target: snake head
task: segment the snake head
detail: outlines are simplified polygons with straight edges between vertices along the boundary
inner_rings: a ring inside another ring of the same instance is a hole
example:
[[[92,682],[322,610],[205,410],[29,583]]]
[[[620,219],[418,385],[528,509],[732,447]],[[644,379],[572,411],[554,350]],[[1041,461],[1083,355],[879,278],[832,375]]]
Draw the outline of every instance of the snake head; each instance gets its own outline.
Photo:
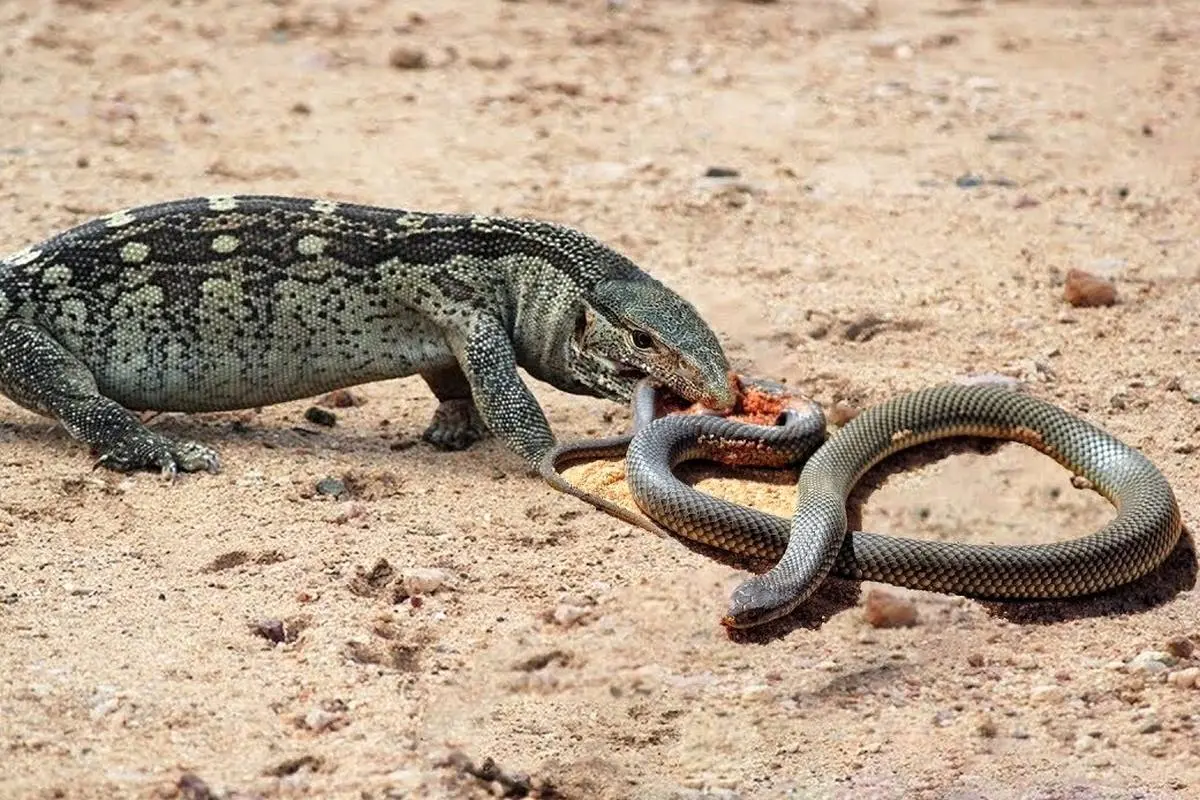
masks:
[[[738,395],[737,384],[718,339],[692,305],[654,279],[643,278],[603,280],[582,298],[571,343],[572,369],[583,383],[602,397],[627,402],[637,381],[647,377],[687,400],[724,412],[733,407]]]

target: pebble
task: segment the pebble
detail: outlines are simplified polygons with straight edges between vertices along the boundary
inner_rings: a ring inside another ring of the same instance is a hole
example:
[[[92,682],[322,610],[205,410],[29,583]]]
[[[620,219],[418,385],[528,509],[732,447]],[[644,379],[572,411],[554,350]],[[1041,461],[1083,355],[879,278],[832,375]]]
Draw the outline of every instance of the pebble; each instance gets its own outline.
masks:
[[[417,48],[402,46],[397,46],[389,54],[388,62],[391,67],[402,70],[415,70],[424,69],[429,66],[428,57],[424,51]]]
[[[404,571],[401,578],[401,583],[405,591],[410,596],[432,595],[443,589],[451,590],[455,589],[453,575],[446,570],[438,568],[412,568]]]
[[[1129,663],[1130,669],[1151,674],[1160,674],[1176,663],[1177,659],[1168,652],[1147,650],[1140,653],[1131,659]]]
[[[263,619],[251,626],[252,631],[257,635],[274,643],[278,644],[286,641],[288,637],[285,623],[279,619]]]
[[[868,49],[871,54],[878,57],[890,57],[905,60],[913,57],[913,47],[907,43],[902,35],[896,33],[884,32],[873,35],[868,44]]]
[[[569,627],[587,621],[593,612],[593,608],[567,603],[559,603],[550,614],[550,621],[562,627]]]
[[[1149,734],[1161,731],[1163,726],[1160,720],[1156,717],[1151,716],[1141,723],[1137,731],[1142,734]]]
[[[1167,683],[1181,689],[1200,688],[1200,667],[1191,667],[1180,670],[1177,670],[1169,673],[1167,677]]]
[[[1185,636],[1176,636],[1169,639],[1166,643],[1166,651],[1176,658],[1185,659],[1190,658],[1195,650],[1195,646],[1191,639]]]
[[[366,398],[348,389],[342,388],[328,393],[323,397],[321,402],[325,405],[336,408],[345,408],[361,406],[366,403]]]
[[[1006,388],[1013,391],[1020,391],[1023,385],[1019,378],[998,373],[978,373],[954,377],[953,383],[966,386],[988,385]]]
[[[314,708],[306,714],[303,721],[304,727],[314,732],[319,733],[329,730],[336,730],[348,724],[348,718],[343,714],[331,712],[321,708]]]
[[[1056,705],[1062,703],[1066,698],[1065,690],[1061,686],[1054,684],[1046,684],[1033,687],[1030,692],[1030,698],[1031,702],[1050,705]]]
[[[767,702],[773,700],[775,693],[771,686],[764,684],[756,684],[747,686],[742,690],[741,695],[743,700],[751,702]]]
[[[837,400],[826,413],[827,421],[832,425],[840,427],[846,424],[852,420],[860,413],[859,409],[843,400]]]
[[[1068,271],[1064,285],[1063,297],[1066,302],[1075,307],[1091,307],[1112,306],[1116,301],[1116,290],[1114,284],[1110,281],[1083,270],[1073,268]]]
[[[912,627],[918,623],[918,613],[916,605],[909,598],[894,594],[885,590],[872,588],[867,594],[863,615],[865,621],[874,628]]]
[[[307,409],[304,414],[305,419],[314,424],[326,427],[332,427],[337,423],[337,418],[335,414],[325,409],[320,408],[316,406],[312,406]]]
[[[347,492],[345,483],[338,479],[330,477],[326,477],[317,482],[315,487],[317,494],[336,497],[344,496]]]

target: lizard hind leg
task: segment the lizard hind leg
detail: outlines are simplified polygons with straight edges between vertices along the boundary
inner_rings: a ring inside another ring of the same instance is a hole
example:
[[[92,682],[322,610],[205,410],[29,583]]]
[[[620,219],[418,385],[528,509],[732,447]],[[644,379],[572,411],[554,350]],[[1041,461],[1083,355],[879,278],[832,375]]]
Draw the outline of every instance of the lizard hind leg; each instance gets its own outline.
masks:
[[[157,469],[171,477],[178,471],[220,470],[217,452],[195,442],[176,442],[148,428],[126,409],[100,393],[93,375],[85,365],[43,329],[26,320],[10,319],[0,325],[0,392],[23,407],[58,420],[71,436],[89,445],[100,453],[99,464],[117,470]]]
[[[474,403],[470,386],[461,368],[456,363],[448,366],[421,371],[422,377],[440,402],[431,422],[423,434],[423,440],[441,450],[463,450],[486,436],[489,432]]]

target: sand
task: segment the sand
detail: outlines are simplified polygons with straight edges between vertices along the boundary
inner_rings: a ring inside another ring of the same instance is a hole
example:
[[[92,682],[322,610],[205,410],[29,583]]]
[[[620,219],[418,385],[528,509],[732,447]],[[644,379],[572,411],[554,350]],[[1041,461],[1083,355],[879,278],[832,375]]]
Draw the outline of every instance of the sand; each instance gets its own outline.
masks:
[[[690,299],[719,332],[738,370],[785,381],[829,407],[864,407],[901,392],[971,374],[1001,373],[1141,448],[1171,480],[1190,526],[1200,497],[1200,94],[1200,28],[1193,3],[1067,0],[1060,2],[651,0],[140,2],[129,0],[10,0],[0,5],[0,178],[6,253],[112,209],[207,193],[284,193],[421,209],[531,215],[578,226],[619,249]],[[810,607],[760,636],[732,637],[717,623],[744,572],[610,518],[545,486],[493,440],[464,453],[438,453],[418,441],[435,402],[418,378],[362,386],[329,429],[305,421],[311,400],[237,413],[158,416],[155,427],[219,447],[225,470],[176,480],[95,470],[88,451],[50,423],[3,401],[0,530],[0,796],[7,798],[397,797],[744,798],[1167,798],[1200,796],[1200,688],[1190,687],[1200,615],[1190,534],[1167,566],[1137,585],[1097,599],[1001,607],[929,593],[831,583]],[[900,535],[1018,543],[1081,536],[1113,512],[1050,460],[1017,445],[903,463],[861,505],[863,528]],[[626,408],[534,385],[560,438],[618,433],[630,422]],[[1116,305],[1078,309],[1063,302],[1065,276],[1077,267],[1113,282]],[[916,625],[876,629],[863,617],[867,595],[882,589],[915,606]],[[788,476],[774,481],[709,480],[784,515],[793,499]],[[324,478],[343,482],[339,497],[317,492]]]

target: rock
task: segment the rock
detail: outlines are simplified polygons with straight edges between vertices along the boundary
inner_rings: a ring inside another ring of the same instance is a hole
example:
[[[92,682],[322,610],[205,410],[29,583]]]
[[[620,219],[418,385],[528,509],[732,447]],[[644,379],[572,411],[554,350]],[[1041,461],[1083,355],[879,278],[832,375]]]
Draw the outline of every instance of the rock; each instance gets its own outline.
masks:
[[[454,578],[452,574],[446,570],[438,568],[411,568],[404,571],[401,578],[401,584],[405,592],[410,596],[432,595],[444,589],[449,590],[455,589]]]
[[[1037,704],[1054,705],[1061,704],[1066,698],[1065,690],[1060,686],[1056,684],[1036,685],[1030,691],[1030,701]]]
[[[998,373],[975,373],[955,377],[953,382],[965,386],[988,385],[1008,389],[1012,391],[1021,391],[1023,387],[1022,381],[1018,378]]]
[[[881,589],[871,589],[867,595],[863,615],[866,622],[874,628],[912,627],[918,623],[918,611],[912,600]]]
[[[251,629],[254,634],[276,644],[284,642],[288,639],[285,623],[279,619],[264,619],[252,624]]]
[[[1181,689],[1200,688],[1200,667],[1190,667],[1188,668],[1171,672],[1167,676],[1167,683]]]
[[[329,411],[316,406],[312,406],[307,409],[304,414],[305,419],[314,424],[326,427],[333,427],[336,423],[337,419],[336,415]]]
[[[837,400],[826,414],[827,420],[830,424],[839,427],[843,426],[855,418],[860,413],[859,409],[843,400]]]
[[[366,403],[366,399],[360,395],[348,389],[343,388],[335,390],[326,394],[321,401],[323,405],[335,408],[344,408],[361,406]]]
[[[424,69],[429,66],[428,56],[422,49],[405,46],[397,46],[389,53],[388,62],[392,68],[403,70],[415,70]]]
[[[1067,274],[1064,286],[1063,299],[1074,307],[1091,307],[1112,306],[1116,301],[1116,290],[1114,284],[1110,281],[1080,269],[1071,269]]]
[[[1147,650],[1140,653],[1129,661],[1129,668],[1134,671],[1143,672],[1149,674],[1160,674],[1176,663],[1177,659],[1168,652]]]
[[[341,497],[347,495],[347,489],[345,483],[338,479],[331,477],[326,477],[317,482],[315,489],[317,494],[322,495],[336,497]]]
[[[586,622],[592,615],[593,609],[587,606],[565,603],[559,603],[549,615],[549,620],[555,624],[564,627],[568,627]]]
[[[1191,639],[1185,636],[1174,636],[1166,642],[1166,651],[1176,658],[1183,659],[1190,658],[1195,650],[1195,646]]]
[[[314,732],[319,733],[329,730],[336,730],[348,724],[349,720],[344,714],[331,712],[321,708],[314,708],[307,713],[303,720],[304,727]]]

